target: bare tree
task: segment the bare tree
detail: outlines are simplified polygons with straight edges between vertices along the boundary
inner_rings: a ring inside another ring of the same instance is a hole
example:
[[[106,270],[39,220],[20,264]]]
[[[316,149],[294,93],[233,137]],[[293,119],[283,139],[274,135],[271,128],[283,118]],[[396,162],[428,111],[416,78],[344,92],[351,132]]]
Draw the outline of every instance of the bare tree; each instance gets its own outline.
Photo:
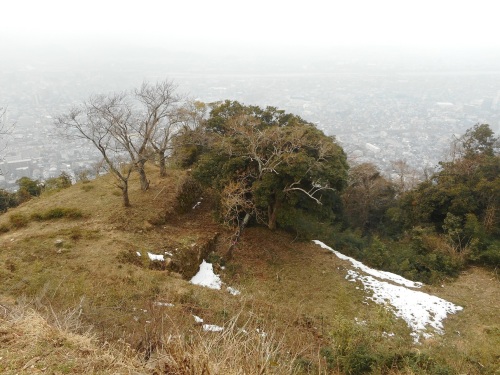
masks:
[[[343,195],[344,208],[348,219],[351,224],[364,230],[376,225],[374,219],[382,217],[381,212],[384,212],[390,204],[394,196],[394,191],[393,184],[384,178],[374,164],[370,163],[362,163],[352,167],[349,171],[348,181],[348,185]]]
[[[14,124],[8,125],[6,122],[6,117],[7,109],[2,107],[0,107],[0,139],[2,139],[11,132],[11,131],[14,126]]]
[[[129,92],[124,92],[107,95],[94,96],[80,106],[75,108],[67,115],[58,117],[55,124],[66,130],[66,134],[72,134],[91,141],[103,156],[107,170],[119,181],[118,185],[124,193],[124,204],[128,207],[128,181],[132,170],[136,170],[140,178],[141,189],[146,191],[149,187],[149,181],[146,174],[145,165],[154,152],[159,155],[161,175],[165,175],[165,154],[170,146],[171,140],[178,127],[182,126],[184,113],[179,110],[180,97],[175,94],[176,86],[170,81],[165,81],[154,84],[144,82],[140,88]]]
[[[406,160],[401,159],[391,162],[393,169],[398,177],[396,184],[398,188],[399,193],[403,193],[414,188],[419,182],[418,173],[415,169],[408,164]]]
[[[140,123],[140,130],[141,138],[144,142],[137,151],[142,156],[146,150],[147,143],[149,143],[154,150],[159,163],[161,176],[166,176],[166,165],[165,161],[167,152],[171,146],[172,139],[182,125],[185,113],[178,108],[182,98],[175,91],[177,87],[172,81],[167,80],[154,84],[144,82],[140,88],[135,91],[135,95],[138,101],[142,104],[144,113]]]
[[[147,148],[149,138],[152,133],[151,125],[144,118],[142,114],[130,101],[127,92],[105,96],[93,97],[89,102],[98,115],[99,115],[111,125],[111,134],[115,140],[129,157],[129,162],[139,174],[141,187],[142,190],[148,190],[149,184],[145,170],[145,165],[149,158],[149,154]]]
[[[6,109],[2,107],[0,107],[0,135],[4,135],[5,133],[4,126],[5,126],[4,122],[4,118],[6,113]]]
[[[4,118],[6,111],[7,110],[1,107],[0,108],[0,142],[4,143],[3,142],[3,138],[6,132],[5,131],[4,126],[5,128],[4,122]],[[0,151],[4,151],[2,150],[6,147],[2,144],[0,144]],[[2,173],[0,169],[0,174]]]
[[[5,138],[11,131],[14,126],[14,124],[10,125],[7,125],[5,118],[6,118],[7,109],[2,107],[0,107],[0,152],[3,152],[7,146],[7,144]],[[0,170],[0,175],[2,174],[2,170]]]
[[[124,146],[117,138],[119,125],[129,121],[130,112],[125,108],[121,104],[123,97],[119,95],[111,97],[100,96],[92,97],[80,106],[72,108],[67,114],[59,116],[54,120],[57,127],[62,130],[67,137],[84,139],[91,142],[99,151],[103,158],[103,164],[105,168],[116,180],[116,184],[122,191],[123,203],[125,207],[129,207],[130,203],[128,193],[128,184],[130,176],[134,166],[126,156],[127,152]]]

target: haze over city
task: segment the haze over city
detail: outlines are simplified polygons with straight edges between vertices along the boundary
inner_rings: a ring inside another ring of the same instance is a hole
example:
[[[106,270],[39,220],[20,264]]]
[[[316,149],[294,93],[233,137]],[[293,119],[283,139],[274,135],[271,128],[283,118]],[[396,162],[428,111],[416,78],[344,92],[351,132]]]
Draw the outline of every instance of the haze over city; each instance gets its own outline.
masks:
[[[499,3],[492,0],[305,0],[185,0],[3,0],[0,10],[0,373],[147,374],[254,374],[293,375],[386,374],[500,374],[500,70]]]
[[[144,81],[173,80],[182,94],[208,103],[228,99],[264,106],[274,106],[299,115],[312,122],[329,135],[335,135],[353,161],[374,163],[390,176],[392,161],[405,160],[418,169],[433,167],[444,157],[450,141],[478,122],[489,124],[497,134],[500,129],[500,41],[497,36],[496,23],[497,6],[491,1],[462,2],[450,1],[408,3],[397,1],[306,2],[258,1],[242,4],[223,0],[167,3],[152,1],[88,1],[80,4],[54,0],[45,2],[19,1],[3,5],[3,21],[0,25],[0,107],[7,108],[3,122],[16,124],[4,154],[2,186],[13,187],[20,176],[43,179],[66,171],[73,175],[76,170],[91,166],[97,156],[90,146],[68,143],[55,136],[53,117],[93,95],[133,89]]]
[[[44,41],[109,40],[155,45],[159,43],[176,44],[234,43],[240,45],[302,47],[311,46],[323,48],[339,46],[418,46],[426,48],[499,47],[499,42],[496,34],[496,16],[498,8],[494,2],[483,0],[473,2],[444,0],[438,1],[423,0],[417,3],[410,3],[393,0],[371,1],[364,0],[327,2],[316,0],[306,2],[277,0],[273,1],[258,0],[246,3],[235,3],[228,0],[176,2],[164,2],[148,0],[142,2],[109,0],[105,1],[92,0],[78,3],[56,0],[41,1],[23,0],[2,5],[3,20],[0,29],[3,41],[17,42],[21,39],[40,42]]]

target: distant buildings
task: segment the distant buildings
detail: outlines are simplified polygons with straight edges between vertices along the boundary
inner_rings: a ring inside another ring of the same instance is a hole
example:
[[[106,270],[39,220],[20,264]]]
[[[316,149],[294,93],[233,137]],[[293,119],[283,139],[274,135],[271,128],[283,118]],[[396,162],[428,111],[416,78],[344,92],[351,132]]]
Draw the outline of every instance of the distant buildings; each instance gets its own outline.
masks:
[[[107,93],[124,85],[130,89],[147,75],[156,79],[171,78],[178,84],[180,92],[188,92],[206,102],[228,99],[238,100],[248,105],[273,106],[301,116],[306,120],[314,123],[327,134],[336,136],[352,161],[359,162],[372,162],[390,175],[392,161],[404,158],[409,165],[422,169],[437,164],[444,156],[454,134],[461,134],[476,123],[488,123],[496,133],[500,135],[500,75],[481,73],[449,74],[423,70],[362,68],[331,64],[313,71],[284,70],[273,73],[256,71],[248,74],[240,74],[234,71],[228,74],[220,69],[221,65],[207,73],[205,64],[192,74],[178,66],[179,74],[172,74],[167,66],[158,66],[149,72],[147,63],[134,62],[134,68],[105,70],[100,66],[90,73],[88,68],[78,70],[73,67],[59,67],[56,73],[45,67],[34,70],[1,71],[0,104],[8,103],[8,111],[4,116],[4,121],[16,122],[16,128],[0,166],[4,174],[0,179],[0,187],[12,187],[13,181],[25,176],[37,179],[45,179],[58,175],[63,171],[75,175],[80,169],[90,168],[101,156],[88,144],[68,141],[57,137],[51,116],[68,111],[72,104],[78,103],[93,93]]]

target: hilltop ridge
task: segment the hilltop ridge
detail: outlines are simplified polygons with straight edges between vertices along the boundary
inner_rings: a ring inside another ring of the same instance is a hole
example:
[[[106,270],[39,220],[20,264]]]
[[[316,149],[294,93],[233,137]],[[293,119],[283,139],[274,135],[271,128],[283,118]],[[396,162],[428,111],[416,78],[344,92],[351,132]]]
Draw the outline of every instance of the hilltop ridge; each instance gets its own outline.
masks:
[[[45,193],[0,216],[0,225],[9,230],[0,235],[0,303],[4,309],[0,333],[3,373],[15,373],[25,369],[80,372],[85,370],[78,356],[88,350],[113,356],[124,365],[120,367],[103,361],[93,369],[98,372],[137,373],[201,373],[205,367],[207,373],[257,373],[262,370],[274,373],[413,373],[496,372],[499,367],[500,323],[495,312],[500,306],[499,281],[494,272],[472,267],[456,281],[434,286],[424,286],[423,290],[464,307],[464,311],[445,319],[443,334],[415,344],[405,322],[366,298],[367,294],[359,285],[344,279],[350,264],[312,243],[299,241],[288,233],[256,227],[246,229],[230,261],[224,259],[232,231],[217,223],[210,195],[196,196],[183,211],[178,208],[178,191],[188,172],[170,169],[167,178],[151,177],[150,190],[140,191],[137,181],[132,181],[130,192],[132,207],[122,207],[120,195],[110,188],[111,176],[105,176],[58,191]],[[11,349],[20,348],[21,342],[12,339],[13,332],[34,336],[41,344],[47,336],[23,332],[11,312],[21,307],[27,317],[32,308],[60,332],[87,334],[90,328],[96,344],[54,339],[49,346],[23,346],[22,364]],[[203,258],[212,263],[223,282],[240,290],[241,295],[199,287],[188,282]],[[201,318],[205,323],[225,327],[224,333],[206,332],[193,316]],[[43,353],[46,349],[57,357],[52,361],[29,361]],[[51,350],[58,341],[63,349],[77,347],[77,351]],[[148,253],[164,256],[165,262],[150,260]],[[63,215],[55,219],[48,213],[57,208]],[[106,352],[105,341],[113,344],[112,353]],[[231,360],[220,353],[235,350]],[[64,321],[80,322],[65,327]]]

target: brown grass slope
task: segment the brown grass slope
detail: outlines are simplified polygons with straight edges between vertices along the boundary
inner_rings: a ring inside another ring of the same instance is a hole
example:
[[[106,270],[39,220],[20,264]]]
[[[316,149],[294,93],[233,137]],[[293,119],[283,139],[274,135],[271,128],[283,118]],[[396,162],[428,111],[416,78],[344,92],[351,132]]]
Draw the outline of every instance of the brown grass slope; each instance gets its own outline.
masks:
[[[463,306],[464,311],[445,320],[445,334],[416,345],[410,340],[408,328],[384,309],[365,300],[363,291],[345,280],[346,263],[311,243],[298,242],[284,232],[270,232],[263,228],[247,228],[232,260],[226,263],[221,258],[228,246],[230,231],[216,223],[210,198],[206,195],[197,208],[179,214],[175,209],[178,188],[186,178],[185,172],[171,170],[167,178],[159,179],[153,166],[150,171],[151,187],[147,192],[139,191],[137,181],[131,181],[131,208],[122,208],[120,195],[108,175],[55,193],[46,194],[0,216],[0,226],[10,230],[0,235],[0,320],[0,369],[2,373],[49,371],[53,373],[161,373],[169,374],[342,373],[351,353],[361,349],[389,357],[388,363],[370,368],[373,373],[425,373],[429,367],[400,360],[390,353],[416,353],[403,358],[431,359],[455,373],[500,373],[500,281],[494,272],[473,268],[456,281],[443,286],[426,287],[427,291]],[[210,258],[225,284],[221,292],[191,285],[187,280],[194,267],[185,265],[200,255]],[[148,260],[146,252],[174,254],[172,267]],[[192,316],[202,317],[205,323],[226,327],[223,333],[205,332]],[[55,208],[71,213],[61,218],[39,219]],[[226,285],[237,288],[242,293],[235,297],[225,290]],[[394,332],[396,336],[388,337],[383,332]]]

